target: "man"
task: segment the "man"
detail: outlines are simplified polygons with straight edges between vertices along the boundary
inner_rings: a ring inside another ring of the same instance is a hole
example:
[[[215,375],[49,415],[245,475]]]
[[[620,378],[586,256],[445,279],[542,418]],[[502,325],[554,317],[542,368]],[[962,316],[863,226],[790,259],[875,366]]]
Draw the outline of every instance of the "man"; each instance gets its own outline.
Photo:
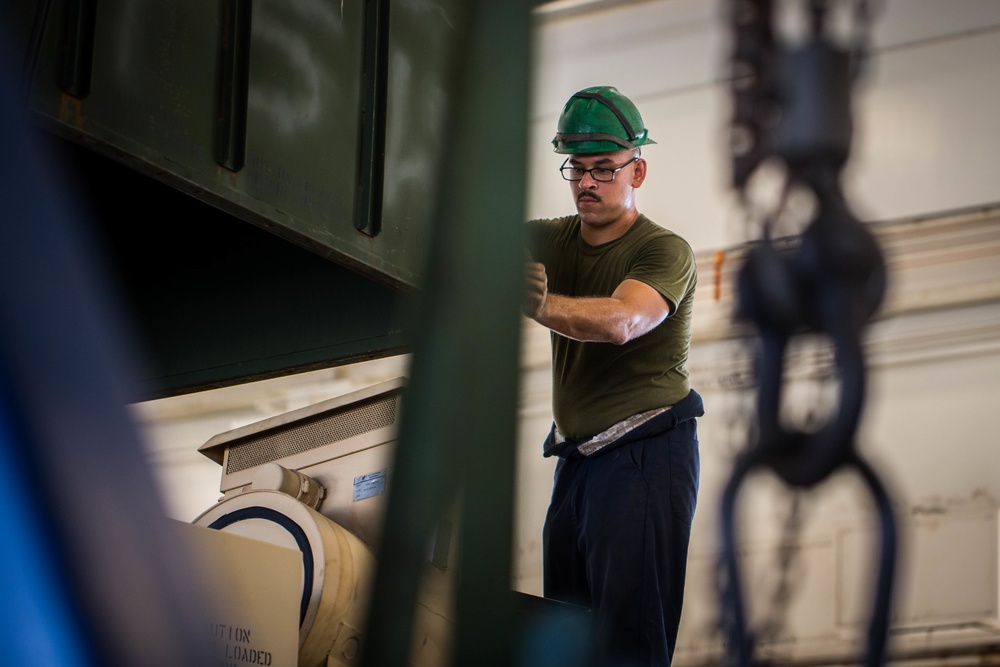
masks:
[[[547,597],[591,607],[603,638],[605,658],[641,665],[670,665],[681,611],[688,544],[698,485],[699,461],[695,418],[703,415],[702,399],[690,388],[686,366],[697,272],[691,248],[684,240],[638,213],[634,199],[648,172],[640,147],[653,143],[634,104],[613,87],[599,86],[575,93],[564,107],[553,142],[556,152],[567,155],[560,172],[569,183],[578,215],[527,223],[532,261],[528,261],[525,314],[551,330],[554,424],[544,446],[545,456],[558,456],[552,497],[544,528],[544,590]]]

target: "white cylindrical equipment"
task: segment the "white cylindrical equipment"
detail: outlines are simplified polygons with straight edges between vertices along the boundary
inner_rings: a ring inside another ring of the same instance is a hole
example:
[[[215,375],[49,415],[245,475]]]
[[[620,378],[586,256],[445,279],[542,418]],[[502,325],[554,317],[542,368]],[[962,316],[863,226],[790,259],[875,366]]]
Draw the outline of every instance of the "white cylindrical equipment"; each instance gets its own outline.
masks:
[[[276,463],[272,462],[260,466],[255,472],[251,486],[252,490],[263,490],[278,491],[289,495],[312,508],[318,510],[325,496],[325,489],[315,480],[299,471],[288,469]]]
[[[273,491],[250,491],[222,501],[196,518],[195,524],[298,550],[303,558],[303,585],[299,622],[299,667],[317,667],[328,664],[351,665],[359,652],[369,585],[375,568],[375,560],[367,546],[356,537],[323,515],[284,493]]]

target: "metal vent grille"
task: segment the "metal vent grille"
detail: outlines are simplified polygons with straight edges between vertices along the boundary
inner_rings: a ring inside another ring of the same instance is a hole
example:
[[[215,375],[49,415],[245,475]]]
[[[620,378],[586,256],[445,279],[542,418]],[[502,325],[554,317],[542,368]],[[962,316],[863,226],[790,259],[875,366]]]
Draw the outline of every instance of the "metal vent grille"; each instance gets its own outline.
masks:
[[[248,469],[392,425],[396,421],[397,407],[400,395],[397,391],[387,395],[383,395],[305,420],[300,421],[247,438],[229,447],[226,472],[233,473]]]

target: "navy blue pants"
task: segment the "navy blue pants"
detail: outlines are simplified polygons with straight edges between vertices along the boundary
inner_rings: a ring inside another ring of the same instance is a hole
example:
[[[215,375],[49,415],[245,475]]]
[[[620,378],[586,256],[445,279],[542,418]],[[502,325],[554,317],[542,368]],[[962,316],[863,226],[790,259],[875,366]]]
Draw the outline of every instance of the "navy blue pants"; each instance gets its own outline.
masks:
[[[556,468],[553,492],[543,531],[545,597],[586,606],[594,613],[601,645],[601,659],[619,664],[668,667],[674,650],[681,611],[690,531],[695,510],[700,466],[695,418],[703,413],[700,396],[695,391],[669,412],[652,419],[595,455],[584,457],[564,447]]]

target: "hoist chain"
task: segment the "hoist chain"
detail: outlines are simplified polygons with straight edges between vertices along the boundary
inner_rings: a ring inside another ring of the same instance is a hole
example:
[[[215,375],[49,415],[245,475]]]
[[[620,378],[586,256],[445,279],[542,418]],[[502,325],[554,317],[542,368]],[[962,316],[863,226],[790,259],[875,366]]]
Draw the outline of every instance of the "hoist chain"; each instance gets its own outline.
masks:
[[[749,472],[768,468],[792,489],[809,490],[841,468],[851,468],[860,475],[875,499],[882,527],[881,558],[864,665],[883,665],[895,555],[895,523],[884,484],[855,448],[855,436],[865,399],[866,367],[861,335],[883,299],[886,281],[885,261],[875,237],[852,213],[840,187],[840,173],[849,156],[852,127],[849,96],[869,52],[871,5],[866,1],[803,0],[795,6],[780,2],[783,11],[797,10],[806,34],[794,40],[776,32],[775,0],[731,0],[730,7],[735,39],[732,56],[733,130],[733,184],[747,207],[747,184],[763,162],[776,159],[784,165],[783,207],[790,192],[806,192],[815,205],[807,226],[796,242],[779,246],[771,239],[772,223],[781,211],[770,214],[761,239],[753,245],[738,276],[738,317],[754,325],[759,335],[756,363],[757,399],[753,442],[736,461],[722,500],[723,561],[720,565],[730,658],[735,665],[751,665],[754,640],[745,625],[734,518],[738,490]],[[838,383],[833,412],[825,422],[808,431],[788,426],[780,416],[789,343],[799,335],[825,336],[834,349],[833,368]],[[852,9],[855,33],[848,48],[835,43],[833,12]],[[776,589],[781,607],[787,606],[787,571]],[[797,534],[798,509],[789,521]],[[785,551],[784,567],[789,567],[792,551]]]
[[[802,504],[801,492],[796,491],[793,497],[790,509],[785,519],[779,543],[779,559],[777,571],[777,581],[773,587],[764,618],[753,631],[753,635],[762,643],[778,640],[785,622],[786,611],[795,592],[795,585],[799,582],[795,579],[798,551],[800,547],[799,538],[801,534]]]

